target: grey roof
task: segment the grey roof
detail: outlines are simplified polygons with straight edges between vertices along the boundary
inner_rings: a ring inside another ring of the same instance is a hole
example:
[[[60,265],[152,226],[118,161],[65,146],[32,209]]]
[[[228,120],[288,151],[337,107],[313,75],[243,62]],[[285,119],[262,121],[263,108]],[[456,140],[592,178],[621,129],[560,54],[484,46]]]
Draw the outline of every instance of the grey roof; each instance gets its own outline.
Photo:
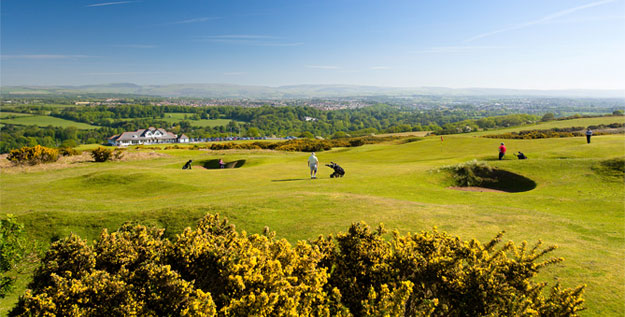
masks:
[[[152,127],[146,129],[139,129],[133,132],[124,132],[118,136],[114,136],[110,138],[111,140],[122,141],[139,140],[143,141],[150,140],[166,140],[177,139],[176,135],[163,129],[156,129]],[[159,130],[163,135],[161,136],[146,136],[147,132],[154,132]]]

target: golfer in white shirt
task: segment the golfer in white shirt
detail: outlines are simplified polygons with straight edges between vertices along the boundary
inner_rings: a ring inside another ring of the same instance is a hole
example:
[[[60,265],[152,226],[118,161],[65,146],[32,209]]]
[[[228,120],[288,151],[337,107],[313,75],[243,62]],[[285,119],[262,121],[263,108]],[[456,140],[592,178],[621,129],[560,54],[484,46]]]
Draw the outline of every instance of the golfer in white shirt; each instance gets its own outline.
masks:
[[[312,179],[316,179],[316,175],[319,162],[314,152],[312,152],[308,160],[308,165],[310,169],[311,180]]]

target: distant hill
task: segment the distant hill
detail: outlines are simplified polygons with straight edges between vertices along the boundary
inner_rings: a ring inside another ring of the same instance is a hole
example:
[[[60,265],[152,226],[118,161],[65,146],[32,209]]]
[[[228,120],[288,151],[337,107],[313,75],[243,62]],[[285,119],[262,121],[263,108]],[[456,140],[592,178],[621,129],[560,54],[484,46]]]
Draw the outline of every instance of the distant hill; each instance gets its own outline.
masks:
[[[518,96],[551,97],[602,98],[625,98],[625,90],[591,90],[587,89],[573,90],[531,90],[480,88],[463,88],[459,89],[440,87],[419,87],[413,88],[343,85],[296,85],[275,87],[227,84],[185,84],[151,85],[142,86],[131,83],[113,83],[109,84],[74,86],[8,86],[0,87],[0,94],[59,94],[104,93],[127,94],[174,97],[239,98],[264,98],[268,99],[289,98],[308,98],[368,96],[409,96],[420,95],[463,96]]]

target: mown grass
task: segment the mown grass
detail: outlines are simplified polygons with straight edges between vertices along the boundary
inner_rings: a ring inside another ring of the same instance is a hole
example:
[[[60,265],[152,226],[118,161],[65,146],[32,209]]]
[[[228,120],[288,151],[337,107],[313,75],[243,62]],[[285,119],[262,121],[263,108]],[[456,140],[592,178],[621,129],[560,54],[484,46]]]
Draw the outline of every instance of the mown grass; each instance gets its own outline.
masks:
[[[557,279],[568,287],[586,283],[587,316],[624,315],[625,287],[625,269],[622,264],[625,256],[624,207],[625,190],[622,179],[596,170],[605,160],[625,157],[625,143],[622,135],[595,136],[592,144],[586,144],[584,138],[525,140],[506,140],[509,152],[522,151],[531,159],[521,161],[507,157],[502,161],[497,160],[497,150],[500,140],[480,138],[475,135],[449,135],[441,142],[440,137],[428,137],[418,142],[378,144],[352,148],[340,148],[318,154],[321,163],[337,162],[348,172],[343,179],[329,179],[331,170],[321,164],[318,179],[309,179],[306,161],[309,154],[261,151],[156,150],[169,156],[151,160],[74,164],[63,169],[15,173],[7,170],[0,175],[0,206],[3,211],[17,214],[32,238],[47,242],[74,232],[88,239],[96,239],[103,226],[113,230],[127,220],[163,227],[170,236],[191,225],[207,212],[224,214],[241,229],[257,234],[266,225],[291,242],[345,230],[353,222],[364,220],[370,224],[385,223],[387,227],[407,231],[429,230],[434,226],[467,239],[474,238],[485,241],[505,229],[506,239],[560,245],[554,255],[564,257],[566,261],[542,274],[542,280],[552,283]],[[491,165],[526,177],[536,182],[536,189],[520,193],[469,192],[447,189],[451,181],[439,167],[473,160],[485,160]],[[180,170],[188,159],[198,162],[220,158],[226,161],[247,160],[241,169]],[[2,303],[0,312],[4,312],[16,299],[16,294]],[[592,124],[573,121],[570,126]]]
[[[20,125],[29,126],[33,125],[41,127],[51,126],[60,127],[75,127],[79,129],[94,129],[99,127],[84,123],[72,121],[54,117],[41,115],[33,115],[31,116],[23,116],[15,118],[9,119],[4,118],[0,119],[0,123]]]

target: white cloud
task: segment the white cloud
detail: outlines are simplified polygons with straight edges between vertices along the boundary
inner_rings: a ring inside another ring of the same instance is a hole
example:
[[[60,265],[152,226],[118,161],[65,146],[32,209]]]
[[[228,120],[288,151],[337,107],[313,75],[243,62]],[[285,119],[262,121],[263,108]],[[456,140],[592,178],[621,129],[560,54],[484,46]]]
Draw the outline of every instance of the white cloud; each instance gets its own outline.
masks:
[[[412,53],[459,53],[475,51],[482,50],[488,50],[505,49],[510,47],[502,46],[442,46],[438,47],[432,47],[417,51]]]
[[[116,2],[112,2],[98,3],[85,6],[86,7],[97,7],[115,5],[124,4],[136,2],[137,1],[118,1]]]
[[[166,25],[186,24],[194,23],[197,23],[209,21],[213,20],[222,19],[219,17],[199,17],[197,18],[193,18],[177,21],[163,24]]]
[[[152,74],[167,74],[171,72],[94,72],[92,73],[87,73],[87,75],[104,76],[108,76],[127,75],[133,75]]]
[[[292,42],[286,41],[282,38],[268,35],[261,35],[239,34],[231,34],[229,35],[222,35],[206,36],[198,38],[197,41],[204,41],[218,43],[232,44],[239,45],[262,46],[288,47],[295,46],[300,46],[304,44],[301,42]]]
[[[571,8],[559,11],[536,20],[529,21],[508,27],[488,32],[483,33],[472,37],[465,40],[465,42],[469,42],[497,34],[515,30],[521,29],[540,24],[544,24],[549,22],[560,17],[568,15],[573,13],[577,11],[586,9],[614,2],[616,0],[602,0]]]

